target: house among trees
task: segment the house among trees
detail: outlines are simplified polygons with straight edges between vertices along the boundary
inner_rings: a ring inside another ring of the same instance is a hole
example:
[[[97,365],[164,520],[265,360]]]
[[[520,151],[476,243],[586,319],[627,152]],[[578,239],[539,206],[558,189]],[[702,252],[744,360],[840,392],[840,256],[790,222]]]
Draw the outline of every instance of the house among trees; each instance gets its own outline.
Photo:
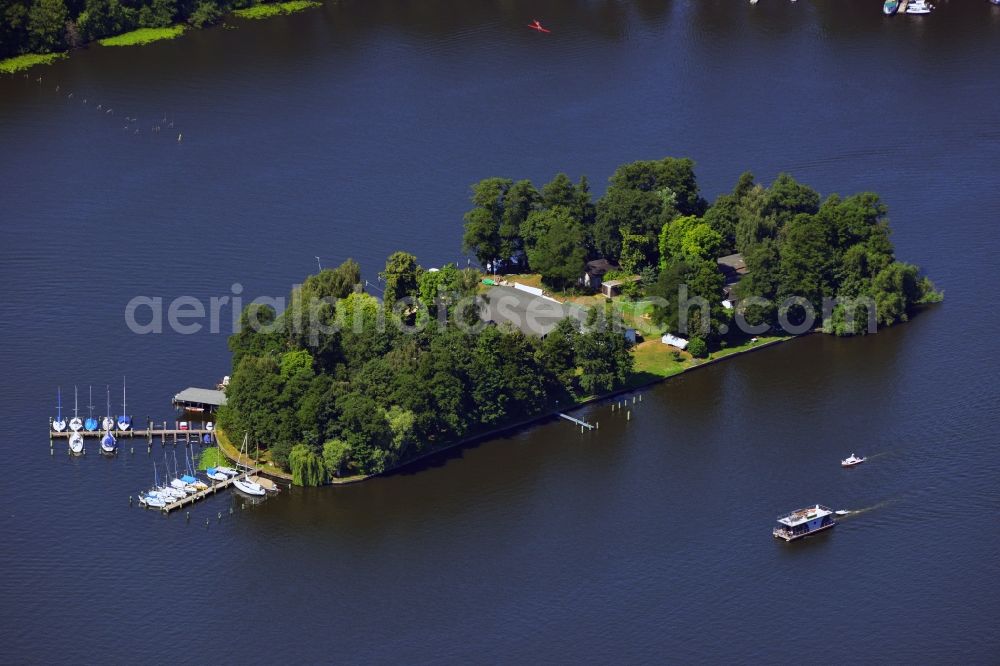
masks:
[[[723,274],[725,281],[723,289],[723,299],[722,304],[727,308],[731,308],[735,306],[736,298],[732,290],[747,273],[747,268],[743,257],[739,252],[716,259],[719,272]]]
[[[618,266],[603,258],[588,261],[585,266],[585,271],[580,281],[583,286],[595,292],[602,291],[603,279],[604,275],[610,272],[619,270]]]

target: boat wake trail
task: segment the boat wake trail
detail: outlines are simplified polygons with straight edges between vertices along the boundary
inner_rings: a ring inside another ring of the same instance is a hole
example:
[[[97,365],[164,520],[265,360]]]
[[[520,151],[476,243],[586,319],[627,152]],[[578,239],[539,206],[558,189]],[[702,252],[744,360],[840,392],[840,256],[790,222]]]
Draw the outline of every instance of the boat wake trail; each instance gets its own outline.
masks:
[[[889,500],[884,500],[873,505],[859,509],[847,510],[847,514],[838,514],[843,519],[853,517],[873,511],[884,507],[889,504]]]

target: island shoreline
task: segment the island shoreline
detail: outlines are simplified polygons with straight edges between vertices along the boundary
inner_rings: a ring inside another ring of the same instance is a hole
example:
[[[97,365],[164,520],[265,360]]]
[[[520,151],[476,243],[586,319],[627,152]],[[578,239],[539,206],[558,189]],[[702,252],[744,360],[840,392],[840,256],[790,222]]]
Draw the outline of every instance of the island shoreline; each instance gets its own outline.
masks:
[[[581,408],[622,395],[639,391],[654,386],[696,370],[711,366],[720,362],[784,343],[819,332],[814,330],[800,335],[790,336],[764,342],[742,350],[693,364],[672,375],[658,377],[633,385],[622,386],[607,393],[586,398],[566,408],[551,410],[524,420],[470,436],[457,441],[445,444],[401,462],[386,470],[373,474],[329,479],[322,487],[350,485],[380,477],[387,477],[399,473],[406,468],[440,454],[466,446],[498,438],[506,434],[529,428],[555,418],[561,413],[570,413]],[[217,428],[216,437],[220,451],[231,461],[237,464],[260,465],[248,456],[246,464],[222,428]],[[259,466],[260,474],[292,485],[292,473],[277,469],[268,469],[267,465]]]

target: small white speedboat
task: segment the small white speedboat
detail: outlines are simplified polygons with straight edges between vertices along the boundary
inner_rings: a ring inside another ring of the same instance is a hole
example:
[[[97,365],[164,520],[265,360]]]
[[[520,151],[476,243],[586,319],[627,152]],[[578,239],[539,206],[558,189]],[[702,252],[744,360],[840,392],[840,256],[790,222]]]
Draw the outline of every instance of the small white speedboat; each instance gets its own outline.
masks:
[[[864,457],[858,457],[853,453],[847,458],[842,460],[841,463],[842,467],[851,467],[865,462],[866,458]]]
[[[836,510],[834,513],[839,516],[846,516],[846,515],[850,514],[850,511],[845,509],[840,509],[842,510]]]
[[[81,454],[84,449],[84,440],[83,435],[78,432],[74,432],[69,439],[69,449],[74,454]]]
[[[233,481],[233,485],[239,490],[251,496],[264,496],[266,492],[260,484],[246,480],[238,479]]]
[[[910,14],[929,14],[933,8],[933,5],[931,5],[924,0],[911,0],[907,6],[906,5],[905,13]]]

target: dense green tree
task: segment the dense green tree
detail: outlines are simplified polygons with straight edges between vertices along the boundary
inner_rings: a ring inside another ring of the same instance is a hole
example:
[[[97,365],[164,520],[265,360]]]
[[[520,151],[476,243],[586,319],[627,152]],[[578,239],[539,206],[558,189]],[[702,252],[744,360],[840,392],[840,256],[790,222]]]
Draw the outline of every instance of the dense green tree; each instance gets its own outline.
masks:
[[[351,462],[359,472],[369,474],[381,473],[392,460],[390,451],[393,434],[383,408],[370,397],[357,392],[350,392],[340,397],[337,402],[339,417],[335,426],[334,436],[346,442],[351,451]]]
[[[33,0],[28,13],[28,23],[29,45],[31,51],[43,53],[61,49],[64,44],[65,27],[69,15],[63,0]]]
[[[324,461],[313,448],[303,444],[299,444],[293,447],[290,451],[288,458],[289,467],[293,477],[293,484],[300,486],[316,486],[323,485],[326,481],[327,475]]]
[[[422,270],[418,265],[415,256],[405,252],[397,251],[388,258],[384,270],[380,275],[385,284],[383,298],[386,308],[392,308],[400,299],[409,298],[415,299],[420,295],[419,280]]]
[[[620,166],[611,177],[609,191],[633,190],[654,193],[669,190],[673,196],[674,206],[679,214],[700,216],[705,212],[706,202],[700,195],[694,172],[694,162],[687,158],[676,158],[668,157],[660,160],[650,161],[638,161]]]
[[[709,349],[705,339],[694,335],[690,340],[686,350],[695,358],[704,358],[708,356]]]
[[[579,223],[571,217],[567,209],[558,207],[549,212],[548,229],[528,251],[529,263],[533,269],[541,274],[543,282],[556,289],[563,289],[580,278],[583,272],[586,256],[584,245],[584,232]]]
[[[350,446],[346,441],[339,439],[331,439],[324,443],[322,451],[322,456],[325,469],[329,478],[343,476],[346,472],[350,463],[351,453]]]
[[[834,258],[831,254],[829,229],[816,216],[798,215],[783,228],[780,244],[780,260],[782,283],[778,294],[779,298],[798,297],[805,298],[819,311],[823,297],[835,295],[835,271]]]
[[[655,264],[657,260],[656,244],[647,236],[624,231],[622,235],[622,247],[619,262],[622,270],[630,275],[635,274]]]
[[[589,185],[586,176],[582,176],[575,186],[565,173],[559,173],[550,182],[543,186],[541,194],[542,200],[541,204],[546,210],[560,206],[569,209],[571,215],[588,229],[593,224],[596,213],[595,207],[592,201]]]
[[[661,303],[653,307],[652,316],[654,321],[669,331],[683,335],[715,336],[722,324],[728,325],[729,315],[721,304],[722,289],[725,280],[713,261],[681,258],[669,261],[660,274],[656,283],[649,290],[650,295],[662,300],[665,305]]]
[[[567,318],[560,321],[555,328],[546,335],[539,346],[536,353],[537,361],[544,371],[543,375],[547,381],[546,392],[553,395],[567,394],[573,391],[577,368],[576,359],[576,348],[580,338],[579,328],[575,319]]]
[[[749,172],[743,172],[732,192],[720,195],[704,214],[704,222],[721,235],[723,242],[723,248],[728,252],[734,251],[736,247],[736,231],[740,216],[740,207],[748,194],[754,188],[754,176]]]
[[[585,333],[578,339],[576,360],[581,370],[579,380],[583,393],[591,395],[612,390],[624,383],[633,371],[634,359],[630,351],[630,344],[621,331],[612,326],[604,326]]]
[[[541,196],[529,180],[520,180],[512,184],[506,193],[503,204],[503,210],[498,231],[500,239],[500,258],[505,261],[512,261],[516,263],[523,263],[524,249],[521,233],[521,226],[531,213],[540,206]]]
[[[360,291],[361,283],[361,273],[359,264],[352,259],[348,259],[335,269],[323,269],[319,273],[308,276],[302,286],[302,293],[308,297],[330,299],[335,300],[345,298],[356,291]]]

